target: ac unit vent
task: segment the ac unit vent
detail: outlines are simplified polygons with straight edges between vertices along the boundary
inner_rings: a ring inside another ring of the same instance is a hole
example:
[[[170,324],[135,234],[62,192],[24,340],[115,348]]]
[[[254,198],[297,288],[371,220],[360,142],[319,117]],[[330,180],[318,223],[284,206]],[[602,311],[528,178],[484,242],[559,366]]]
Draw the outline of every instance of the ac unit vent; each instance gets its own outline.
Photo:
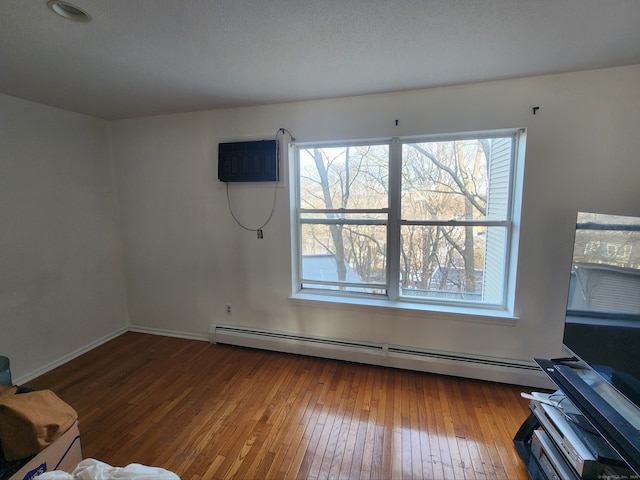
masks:
[[[218,179],[224,182],[254,182],[277,181],[279,176],[278,145],[277,140],[263,140],[257,141],[220,143],[218,150]]]

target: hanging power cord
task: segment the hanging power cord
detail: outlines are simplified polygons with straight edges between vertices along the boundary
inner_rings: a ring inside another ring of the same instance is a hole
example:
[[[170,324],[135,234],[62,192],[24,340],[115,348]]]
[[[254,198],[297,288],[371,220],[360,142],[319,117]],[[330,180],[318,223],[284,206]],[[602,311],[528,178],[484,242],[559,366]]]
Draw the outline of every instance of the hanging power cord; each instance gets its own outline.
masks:
[[[277,180],[274,183],[272,207],[267,219],[262,225],[256,228],[251,228],[245,225],[237,218],[232,209],[229,191],[229,182],[226,183],[226,192],[229,212],[236,223],[245,230],[250,231],[256,231],[259,239],[263,239],[263,234],[262,230],[270,221],[275,211],[277,192]],[[289,131],[284,128],[279,128],[275,137],[277,143],[279,134],[288,134],[291,140],[294,141],[295,139]],[[278,147],[277,159],[278,163],[280,160],[279,149]]]
[[[229,192],[229,182],[227,182],[226,187],[226,191],[229,211],[231,215],[237,224],[245,230],[258,232],[259,239],[262,230],[268,223],[272,217],[275,210],[276,199],[277,185],[274,185],[273,198],[272,208],[268,217],[264,223],[260,227],[256,228],[247,227],[237,218],[232,209],[231,204]]]

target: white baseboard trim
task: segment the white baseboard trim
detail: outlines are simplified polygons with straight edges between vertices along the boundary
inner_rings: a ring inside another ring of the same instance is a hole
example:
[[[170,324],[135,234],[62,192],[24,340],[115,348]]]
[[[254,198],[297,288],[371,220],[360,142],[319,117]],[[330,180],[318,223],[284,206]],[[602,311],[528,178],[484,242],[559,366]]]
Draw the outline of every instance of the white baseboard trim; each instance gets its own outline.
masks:
[[[103,344],[125,333],[129,330],[129,326],[124,326],[111,333],[104,336],[88,344],[41,367],[33,371],[14,379],[13,383],[17,385],[23,384],[58,367]]]
[[[280,351],[295,354],[309,355],[371,364],[448,375],[461,376],[483,380],[545,388],[549,388],[553,386],[545,375],[540,370],[526,370],[506,368],[503,366],[495,367],[483,365],[469,365],[463,368],[446,360],[432,359],[429,363],[403,354],[387,354],[383,360],[364,353],[362,358],[349,354],[337,354],[330,349],[319,347],[317,351],[307,345],[302,348],[298,345],[283,343],[276,346],[261,343],[224,341],[220,343],[236,344],[255,348]],[[36,370],[15,379],[14,383],[18,385],[23,384],[127,332],[132,332],[216,343],[212,335],[216,328],[212,325],[213,330],[207,334],[202,334],[134,325],[130,325],[121,328]]]
[[[206,341],[210,340],[208,334],[201,334],[171,330],[166,329],[162,329],[132,325],[128,326],[128,331],[155,335],[172,337],[193,340]]]
[[[199,334],[138,326],[133,325],[129,325],[120,328],[78,349],[55,360],[37,369],[13,379],[13,383],[17,385],[21,385],[30,381],[62,365],[119,336],[130,331],[134,332],[165,336],[194,340],[205,341],[209,340],[208,334]]]

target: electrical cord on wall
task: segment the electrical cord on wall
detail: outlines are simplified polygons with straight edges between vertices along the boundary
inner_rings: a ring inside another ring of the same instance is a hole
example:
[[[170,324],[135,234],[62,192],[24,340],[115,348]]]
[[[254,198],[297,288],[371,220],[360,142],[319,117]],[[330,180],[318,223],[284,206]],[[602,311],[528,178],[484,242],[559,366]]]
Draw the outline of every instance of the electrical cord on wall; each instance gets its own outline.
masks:
[[[276,198],[277,186],[277,182],[274,182],[273,199],[271,210],[268,217],[264,223],[259,227],[255,228],[247,227],[237,218],[232,209],[231,204],[229,193],[229,184],[227,181],[226,186],[226,191],[229,211],[231,215],[237,224],[245,230],[258,232],[259,238],[263,238],[260,235],[262,230],[268,223],[271,219],[275,210]]]
[[[267,219],[262,225],[256,228],[251,228],[245,225],[237,218],[232,209],[229,191],[229,182],[226,183],[226,191],[228,207],[230,213],[235,222],[244,230],[257,232],[258,239],[263,239],[263,234],[262,229],[267,225],[273,216],[275,209],[277,193],[277,180],[274,183],[272,207]],[[280,128],[277,132],[275,138],[278,142],[278,136],[280,133],[289,135],[292,142],[296,139],[292,135],[286,128]],[[280,161],[279,148],[278,150],[278,162]]]
[[[291,133],[291,132],[284,128],[279,128],[276,134],[276,140],[278,140],[278,134],[282,133],[283,134],[285,133],[289,135],[291,142],[295,141],[295,139]]]

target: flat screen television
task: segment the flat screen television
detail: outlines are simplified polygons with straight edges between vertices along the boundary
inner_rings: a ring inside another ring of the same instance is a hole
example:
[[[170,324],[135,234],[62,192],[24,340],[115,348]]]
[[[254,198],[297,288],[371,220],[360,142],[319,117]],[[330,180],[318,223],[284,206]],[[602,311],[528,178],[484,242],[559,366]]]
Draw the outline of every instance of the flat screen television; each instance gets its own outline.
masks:
[[[564,329],[563,343],[570,355],[566,358],[553,360],[541,365],[560,388],[583,412],[589,421],[635,471],[640,473],[640,218],[625,216],[579,212],[577,218]]]

